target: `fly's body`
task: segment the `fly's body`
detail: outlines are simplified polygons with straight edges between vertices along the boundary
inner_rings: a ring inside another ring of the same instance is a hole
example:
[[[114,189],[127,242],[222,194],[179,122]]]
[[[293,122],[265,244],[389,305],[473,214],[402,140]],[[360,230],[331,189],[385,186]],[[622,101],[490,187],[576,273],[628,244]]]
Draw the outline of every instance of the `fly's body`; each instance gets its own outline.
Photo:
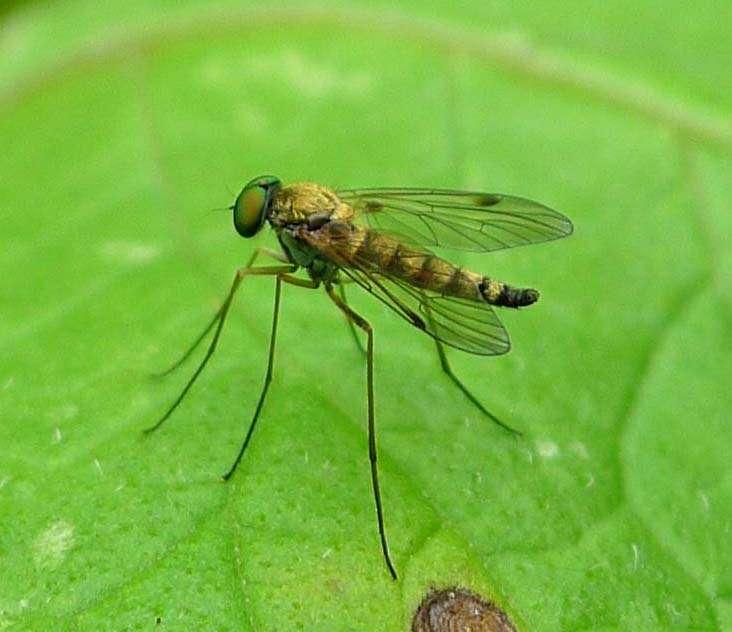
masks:
[[[297,183],[277,189],[273,194],[269,222],[275,230],[285,251],[292,262],[305,268],[313,279],[319,281],[331,281],[337,274],[338,266],[332,265],[335,260],[341,267],[356,268],[359,262],[366,262],[370,266],[420,289],[435,291],[443,296],[459,298],[498,306],[517,307],[529,305],[538,299],[538,292],[532,289],[519,289],[457,266],[442,258],[423,250],[416,250],[400,240],[399,235],[394,236],[353,224],[357,211],[329,188],[313,183]],[[383,210],[375,204],[364,208],[366,213]],[[314,241],[322,245],[318,249],[308,245]]]
[[[331,243],[327,250],[332,258],[342,263],[342,267],[349,268],[357,267],[358,262],[366,262],[370,267],[384,271],[387,275],[403,281],[416,288],[433,291],[444,297],[454,297],[498,306],[517,307],[533,303],[539,297],[535,290],[514,288],[502,282],[494,280],[453,264],[442,258],[430,253],[413,249],[395,237],[379,233],[374,230],[332,220],[318,229],[317,240]],[[307,243],[308,237],[304,233],[301,239]]]
[[[344,287],[350,283],[369,292],[405,320],[434,339],[443,370],[472,403],[501,427],[516,432],[487,410],[452,372],[443,345],[478,355],[500,355],[511,349],[508,335],[492,307],[521,308],[535,303],[539,296],[537,290],[518,288],[455,265],[432,252],[432,247],[487,252],[561,238],[573,232],[568,218],[538,203],[522,198],[498,194],[442,189],[373,189],[335,190],[313,183],[298,183],[285,186],[274,176],[263,176],[248,182],[231,207],[235,228],[242,237],[253,237],[267,222],[276,233],[283,252],[257,249],[247,265],[238,270],[228,296],[203,333],[169,372],[180,366],[213,328],[215,332],[206,356],[175,402],[150,430],[158,429],[181,402],[214,351],[235,293],[245,276],[270,276],[275,278],[275,300],[269,359],[264,387],[239,454],[224,479],[231,477],[249,444],[271,380],[282,283],[313,289],[323,286],[332,302],[343,312],[359,347],[366,353],[369,456],[382,553],[390,574],[396,578],[386,539],[376,463],[373,369],[373,330],[370,324],[347,304]],[[259,254],[269,255],[283,265],[254,266]],[[366,334],[366,349],[362,347],[357,328]],[[300,269],[306,271],[308,279],[294,275]]]

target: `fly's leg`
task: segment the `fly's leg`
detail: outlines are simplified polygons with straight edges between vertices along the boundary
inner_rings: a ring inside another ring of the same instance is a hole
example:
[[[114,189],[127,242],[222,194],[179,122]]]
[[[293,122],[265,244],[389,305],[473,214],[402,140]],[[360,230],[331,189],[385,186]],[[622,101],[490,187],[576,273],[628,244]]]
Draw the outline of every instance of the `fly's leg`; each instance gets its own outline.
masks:
[[[178,360],[167,369],[161,372],[152,375],[156,378],[161,378],[166,376],[173,372],[184,363],[198,347],[222,316],[228,301],[232,295],[232,291],[235,291],[233,287],[228,297],[213,317],[204,330],[188,348]],[[246,269],[252,267],[255,261],[260,254],[264,254],[286,264],[290,263],[284,254],[264,247],[258,247],[244,267]]]
[[[354,341],[357,347],[362,354],[366,354],[366,350],[357,334],[356,327],[353,320],[348,313],[345,313],[346,319]],[[343,303],[347,305],[345,286],[345,282],[342,280],[338,280],[338,285],[340,297]]]
[[[448,361],[442,342],[438,339],[434,338],[442,368],[451,380],[477,408],[487,416],[490,420],[506,430],[517,436],[522,436],[521,432],[513,428],[502,421],[492,413],[478,400],[455,374],[452,369]],[[434,320],[430,309],[428,301],[424,301],[428,318],[430,322],[432,331],[436,331]]]
[[[347,317],[351,321],[367,334],[367,391],[368,413],[368,439],[372,484],[377,514],[378,526],[384,560],[393,579],[397,580],[397,574],[390,558],[385,532],[383,514],[378,476],[374,415],[373,363],[373,330],[370,324],[352,309],[336,294],[331,285],[326,285],[326,291],[331,299]]]
[[[212,328],[216,323],[216,330],[205,356],[192,376],[186,384],[175,401],[157,423],[143,431],[149,433],[157,429],[167,420],[182,401],[205,367],[215,350],[232,301],[235,294],[245,276],[252,275],[279,275],[295,271],[296,266],[291,264],[284,266],[251,267],[251,262],[248,266],[238,269],[236,273],[230,290],[224,302],[217,315],[208,328]],[[182,360],[190,354],[192,348],[186,354]],[[250,262],[257,256],[255,252]]]
[[[263,387],[252,419],[243,443],[235,460],[231,467],[222,477],[222,481],[228,481],[236,470],[241,460],[253,434],[261,410],[272,378],[274,357],[281,291],[281,283],[284,282],[301,287],[314,288],[318,287],[318,283],[314,281],[301,279],[285,274],[278,274],[276,279],[272,326],[269,347],[268,362]]]
[[[488,410],[470,391],[454,373],[448,361],[442,344],[439,340],[435,339],[437,349],[441,364],[443,370],[453,382],[478,409],[482,412],[492,421],[506,430],[517,436],[521,436],[522,432],[510,426],[502,421]]]
[[[288,258],[283,252],[274,250],[267,247],[260,246],[255,250],[255,255],[262,254],[270,257],[280,262],[281,263],[288,264],[292,263]]]

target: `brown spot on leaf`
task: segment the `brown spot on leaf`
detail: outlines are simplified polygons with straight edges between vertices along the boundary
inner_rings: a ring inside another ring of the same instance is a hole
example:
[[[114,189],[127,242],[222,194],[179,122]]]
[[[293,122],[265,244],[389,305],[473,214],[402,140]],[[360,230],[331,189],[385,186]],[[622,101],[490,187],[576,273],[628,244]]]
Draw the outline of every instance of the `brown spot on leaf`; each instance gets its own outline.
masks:
[[[465,589],[458,587],[436,591],[431,591],[421,603],[412,621],[412,632],[516,632],[516,628],[505,613],[494,604]]]

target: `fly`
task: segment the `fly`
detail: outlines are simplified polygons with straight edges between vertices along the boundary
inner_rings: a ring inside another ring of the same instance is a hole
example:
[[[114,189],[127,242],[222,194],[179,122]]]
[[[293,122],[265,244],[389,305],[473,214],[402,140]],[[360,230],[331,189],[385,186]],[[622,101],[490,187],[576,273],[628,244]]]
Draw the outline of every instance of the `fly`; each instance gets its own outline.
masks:
[[[465,386],[449,365],[444,345],[476,355],[494,356],[509,352],[509,337],[493,307],[521,308],[535,303],[540,295],[534,289],[517,287],[453,264],[431,252],[435,248],[487,252],[558,239],[573,233],[571,220],[544,205],[516,196],[444,189],[386,188],[335,190],[313,183],[282,184],[276,176],[257,177],[244,186],[231,208],[235,229],[242,237],[254,237],[267,222],[277,235],[281,251],[257,248],[245,266],[237,270],[227,296],[201,335],[163,375],[178,369],[213,329],[213,336],[203,360],[171,406],[148,433],[158,429],[178,407],[214,353],[234,296],[247,276],[274,276],[274,307],[265,380],[253,417],[235,460],[222,479],[227,480],[233,475],[249,444],[271,383],[282,283],[312,289],[322,287],[347,320],[357,344],[365,352],[367,361],[368,446],[373,492],[383,558],[393,579],[397,578],[386,537],[378,476],[374,412],[373,359],[373,330],[371,324],[348,305],[344,287],[350,283],[365,289],[410,324],[433,338],[443,370],[468,399],[490,419],[512,433],[521,434],[493,415]],[[278,265],[254,265],[261,255],[272,257]],[[357,328],[366,334],[366,348],[362,347]],[[307,277],[294,274],[303,268]]]

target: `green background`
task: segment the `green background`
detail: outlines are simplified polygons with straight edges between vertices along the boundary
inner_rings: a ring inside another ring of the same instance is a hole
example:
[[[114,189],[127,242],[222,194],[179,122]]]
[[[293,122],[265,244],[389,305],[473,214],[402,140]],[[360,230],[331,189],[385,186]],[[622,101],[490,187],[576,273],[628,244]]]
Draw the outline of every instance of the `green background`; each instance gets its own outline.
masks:
[[[537,630],[732,628],[731,308],[732,163],[732,4],[724,2],[361,2],[282,6],[186,1],[105,3],[78,1],[11,3],[0,20],[0,629],[114,629],[162,627],[169,629],[322,630],[407,630],[413,611],[430,586],[464,585],[500,603],[520,628]],[[365,428],[364,366],[339,314],[321,293],[285,287],[274,384],[250,449],[230,485],[217,482],[237,451],[263,379],[273,287],[266,278],[246,281],[211,367],[164,430],[144,441],[140,434],[176,395],[192,366],[160,383],[147,375],[168,365],[200,331],[255,244],[272,244],[271,234],[246,243],[232,229],[230,216],[207,209],[229,205],[244,181],[263,172],[340,187],[400,185],[474,188],[535,198],[571,216],[577,233],[565,241],[484,256],[454,254],[455,261],[515,284],[539,287],[543,299],[529,310],[501,314],[515,344],[511,355],[494,359],[451,353],[455,368],[491,409],[526,433],[518,442],[485,420],[441,374],[432,343],[366,295],[351,298],[375,326],[377,421],[387,531],[400,582],[391,582],[380,555],[369,478]]]

